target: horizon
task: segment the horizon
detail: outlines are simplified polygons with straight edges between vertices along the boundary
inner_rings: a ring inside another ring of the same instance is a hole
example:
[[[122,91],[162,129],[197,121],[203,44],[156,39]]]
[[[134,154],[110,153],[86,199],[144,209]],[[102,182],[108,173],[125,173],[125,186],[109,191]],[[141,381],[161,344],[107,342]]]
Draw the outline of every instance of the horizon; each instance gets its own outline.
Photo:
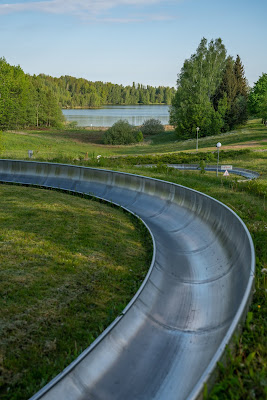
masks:
[[[209,0],[202,0],[200,5],[198,0],[86,0],[79,2],[72,0],[28,0],[5,0],[0,6],[0,31],[5,38],[0,44],[0,57],[4,57],[9,64],[20,66],[25,73],[32,75],[44,74],[56,78],[66,75],[94,82],[98,81],[132,87],[133,82],[148,86],[167,86],[176,88],[177,77],[184,63],[196,50],[203,36],[209,41],[221,37],[228,54],[233,57],[240,56],[248,83],[252,87],[266,70],[267,62],[267,54],[263,50],[265,46],[267,3],[260,0],[243,0],[216,2]]]

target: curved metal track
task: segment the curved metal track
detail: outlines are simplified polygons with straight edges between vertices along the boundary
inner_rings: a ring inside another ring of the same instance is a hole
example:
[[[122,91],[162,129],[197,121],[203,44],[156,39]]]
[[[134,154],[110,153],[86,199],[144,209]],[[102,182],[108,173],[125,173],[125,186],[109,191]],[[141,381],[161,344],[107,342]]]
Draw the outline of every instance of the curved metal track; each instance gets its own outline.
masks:
[[[233,174],[242,176],[248,180],[257,179],[260,175],[260,174],[254,171],[242,168],[234,167],[233,169],[228,171],[229,174]],[[199,164],[166,164],[168,167],[180,170],[200,170],[200,168]],[[205,171],[217,171],[217,166],[215,165],[205,166]],[[156,167],[156,164],[144,164],[142,165],[136,165],[136,167]],[[219,172],[222,172],[221,167],[220,165],[219,168]]]
[[[250,297],[253,284],[255,263],[253,243],[246,227],[239,217],[223,204],[199,192],[174,184],[131,174],[66,165],[22,161],[0,160],[0,180],[65,189],[89,194],[123,206],[141,218],[149,228],[154,241],[154,255],[149,272],[141,288],[124,311],[102,335],[67,368],[32,398],[46,400],[127,400],[159,400],[196,399],[201,395],[203,384],[209,380],[228,343],[245,313]]]
[[[228,170],[228,173],[231,174],[239,175],[244,177],[248,180],[257,179],[260,175],[259,173],[247,169],[235,167],[234,167],[230,170]],[[200,170],[200,166],[197,164],[167,164],[167,165],[176,169],[185,170]],[[207,165],[204,169],[207,171],[217,171],[217,166],[215,165]],[[219,172],[225,171],[226,170],[221,170],[221,166],[219,166]]]

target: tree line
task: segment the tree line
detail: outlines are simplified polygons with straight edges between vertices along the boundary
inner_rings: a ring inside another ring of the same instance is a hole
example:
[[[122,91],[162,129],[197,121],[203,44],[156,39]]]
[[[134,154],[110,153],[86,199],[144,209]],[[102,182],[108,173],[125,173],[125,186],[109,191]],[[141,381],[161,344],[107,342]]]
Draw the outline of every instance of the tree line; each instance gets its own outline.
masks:
[[[239,56],[234,59],[227,55],[226,49],[221,39],[212,40],[208,44],[207,39],[203,38],[200,43],[196,52],[189,59],[185,61],[177,80],[177,90],[172,103],[170,118],[171,122],[176,128],[177,132],[180,137],[194,137],[196,133],[196,128],[200,127],[199,136],[213,135],[230,130],[246,121],[248,117],[248,104],[249,88],[245,77],[243,65]]]
[[[38,76],[44,85],[52,90],[62,108],[88,108],[99,107],[105,105],[134,105],[141,104],[145,105],[154,104],[163,104],[170,105],[176,90],[173,88],[160,86],[156,87],[134,83],[130,86],[125,86],[117,84],[107,83],[100,81],[95,82],[89,81],[83,78],[77,78],[69,76],[63,76],[56,78],[42,74]]]
[[[13,66],[7,63],[4,58],[0,58],[0,130],[33,127],[61,127],[64,120],[61,108],[79,108],[100,107],[104,105],[128,104],[170,104],[175,92],[174,88],[145,86],[140,84],[133,83],[132,86],[124,86],[116,84],[99,82],[91,82],[81,78],[79,79],[69,76],[63,76],[59,78],[55,78],[42,74],[32,76],[24,73],[20,66]]]

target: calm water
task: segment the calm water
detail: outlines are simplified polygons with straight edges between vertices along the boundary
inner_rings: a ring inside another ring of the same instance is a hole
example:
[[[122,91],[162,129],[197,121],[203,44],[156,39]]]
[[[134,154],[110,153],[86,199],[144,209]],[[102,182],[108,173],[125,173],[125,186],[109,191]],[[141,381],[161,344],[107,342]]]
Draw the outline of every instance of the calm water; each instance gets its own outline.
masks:
[[[169,106],[163,105],[152,105],[148,106],[144,105],[132,105],[127,106],[106,106],[100,109],[74,109],[62,110],[67,121],[76,121],[80,127],[89,126],[97,127],[100,126],[107,127],[111,126],[120,119],[127,120],[131,124],[135,126],[141,125],[145,120],[153,118],[158,119],[165,125],[169,123]]]

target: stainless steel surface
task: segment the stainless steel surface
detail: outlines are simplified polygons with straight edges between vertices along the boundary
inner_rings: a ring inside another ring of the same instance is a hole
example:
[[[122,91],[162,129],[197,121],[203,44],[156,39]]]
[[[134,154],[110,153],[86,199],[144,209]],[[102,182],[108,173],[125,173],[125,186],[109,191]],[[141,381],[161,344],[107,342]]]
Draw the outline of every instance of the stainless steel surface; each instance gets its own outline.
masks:
[[[208,381],[246,310],[253,284],[255,263],[253,244],[249,232],[238,216],[221,203],[201,193],[178,185],[131,174],[66,165],[22,161],[0,160],[0,180],[66,189],[93,195],[123,206],[141,218],[147,225],[154,239],[154,255],[150,269],[145,281],[137,294],[118,319],[83,353],[65,370],[32,398],[46,400],[127,400],[166,400],[195,399],[201,394],[204,382]]]
[[[234,167],[230,170],[228,170],[229,174],[233,174],[242,176],[249,180],[256,179],[260,176],[260,174],[254,171],[242,168],[236,167]],[[199,164],[165,164],[169,167],[174,168],[180,170],[200,170],[200,168]],[[211,165],[207,165],[204,169],[206,170],[204,171],[217,171],[217,166]],[[156,167],[156,164],[147,164],[145,165],[136,165],[136,167]],[[219,170],[220,172],[224,172],[225,170],[221,171],[221,166],[219,166]]]

